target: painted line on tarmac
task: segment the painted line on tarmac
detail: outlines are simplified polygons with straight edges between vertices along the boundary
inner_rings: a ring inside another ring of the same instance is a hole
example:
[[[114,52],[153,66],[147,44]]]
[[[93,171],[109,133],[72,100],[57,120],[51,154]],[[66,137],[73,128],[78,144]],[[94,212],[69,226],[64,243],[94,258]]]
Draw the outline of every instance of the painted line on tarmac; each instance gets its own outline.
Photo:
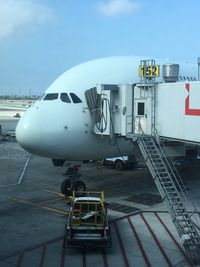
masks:
[[[190,266],[193,267],[194,267],[194,265],[189,258],[185,252],[179,244],[171,233],[170,231],[164,222],[158,214],[159,213],[155,212],[154,213],[157,218],[168,234],[172,240],[176,245],[180,251],[187,261]]]
[[[25,249],[0,258],[0,261],[16,256],[18,256],[17,260],[17,264],[19,264],[15,266],[17,267],[23,266],[23,259],[26,252],[29,252],[38,248],[41,248],[40,264],[39,267],[44,267],[45,263],[45,260],[48,255],[47,254],[47,246],[56,242],[60,242],[63,240],[63,236],[59,237],[49,241],[44,242],[35,246],[31,247]],[[122,239],[123,237],[120,232],[116,220],[111,223],[114,225],[115,231],[121,251],[125,265],[125,266],[130,267],[124,244]],[[163,226],[167,232],[171,237],[172,239],[172,235],[166,225],[160,217],[159,215],[162,214],[167,214],[167,212],[160,211],[147,211],[143,213],[145,213],[149,214],[150,213],[155,215]],[[158,239],[153,230],[142,213],[141,210],[139,213],[141,217],[145,223],[151,234],[153,233],[153,238],[157,239],[157,246],[159,242],[160,243]],[[66,265],[67,255],[67,254],[62,248],[60,254],[59,252],[60,262],[60,267],[64,267]],[[82,250],[82,265],[83,267],[87,267],[88,265],[87,259],[88,259],[87,255],[86,250]],[[105,252],[107,251],[103,249],[102,252],[104,267],[108,267],[108,261],[107,256],[111,256]],[[130,220],[129,225],[130,221],[133,226],[132,230],[136,233],[136,237],[137,235],[140,242],[138,234],[136,231],[135,227],[131,221],[131,217],[135,215],[129,215],[129,217],[126,216],[125,219]],[[150,262],[146,261],[146,265],[149,267],[152,266]],[[172,266],[170,262],[170,265],[168,262],[168,266]],[[194,266],[191,262],[190,266]],[[144,254],[142,253],[144,258],[145,252]],[[0,264],[1,266],[1,261]]]
[[[166,253],[161,245],[161,244],[158,239],[153,230],[150,226],[146,219],[145,218],[143,214],[140,214],[140,216],[148,229],[157,245],[162,255],[167,263],[169,267],[173,267],[173,265]]]
[[[22,171],[18,181],[17,184],[21,184],[22,180],[24,177],[26,171],[31,159],[32,155],[33,154],[29,154],[29,155],[25,164]]]
[[[23,260],[24,254],[23,252],[19,257],[18,260],[16,267],[20,267]]]
[[[48,204],[57,202],[67,200],[63,198],[58,197],[60,198],[56,197],[54,198],[53,198],[39,202],[37,203],[40,205]]]
[[[19,178],[18,177],[18,181],[15,183],[3,185],[0,186],[0,188],[4,188],[20,185],[22,182],[22,178],[23,180],[26,171],[31,159],[32,155],[33,154],[29,154],[29,155],[23,168]]]
[[[117,226],[117,223],[116,222],[112,223],[114,224],[115,231],[117,236],[118,242],[120,246],[121,251],[124,261],[126,267],[130,267],[130,266],[127,255],[126,254],[125,250],[120,234],[119,230]]]
[[[45,242],[40,243],[37,245],[33,246],[20,250],[16,251],[12,253],[10,253],[6,255],[4,255],[0,257],[0,261],[4,261],[5,260],[19,255],[19,256],[27,252],[29,252],[42,247],[50,245],[59,241],[62,241],[63,240],[63,236],[60,236],[56,238]],[[43,257],[45,258],[46,254],[46,247],[45,249],[45,253],[44,251],[44,247],[43,250],[42,254],[44,253]]]
[[[65,265],[65,250],[63,247],[61,254],[61,258],[60,267],[64,267]]]
[[[34,207],[40,208],[43,209],[56,213],[63,215],[68,215],[68,212],[65,212],[65,211],[53,208],[38,204],[30,202],[30,201],[18,199],[19,198],[9,197],[10,200],[25,204],[30,205]]]
[[[129,216],[127,219],[131,228],[136,239],[136,240],[141,252],[147,266],[147,267],[151,267],[152,266],[148,258],[143,246],[138,234],[136,231],[136,230]]]
[[[46,250],[47,246],[45,244],[42,249],[42,253],[40,261],[40,263],[39,267],[43,267],[44,266],[44,262],[46,254]]]
[[[65,197],[65,195],[63,195],[63,194],[56,191],[55,191],[48,189],[43,189],[43,191],[55,194],[62,197]]]
[[[105,250],[105,249],[102,250],[102,254],[104,265],[104,267],[108,267],[108,261],[107,256]]]
[[[82,264],[83,267],[87,267],[86,254],[86,250],[84,249],[82,249],[82,262],[83,266]]]

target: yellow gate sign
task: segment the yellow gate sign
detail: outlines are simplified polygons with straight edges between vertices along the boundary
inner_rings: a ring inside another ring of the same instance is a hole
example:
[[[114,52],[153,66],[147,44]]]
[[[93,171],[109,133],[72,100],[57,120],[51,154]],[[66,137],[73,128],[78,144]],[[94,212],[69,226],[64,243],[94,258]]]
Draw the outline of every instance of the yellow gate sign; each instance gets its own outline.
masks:
[[[159,65],[153,66],[148,66],[140,65],[139,68],[139,76],[141,77],[143,76],[150,77],[154,76],[158,77],[159,75]]]

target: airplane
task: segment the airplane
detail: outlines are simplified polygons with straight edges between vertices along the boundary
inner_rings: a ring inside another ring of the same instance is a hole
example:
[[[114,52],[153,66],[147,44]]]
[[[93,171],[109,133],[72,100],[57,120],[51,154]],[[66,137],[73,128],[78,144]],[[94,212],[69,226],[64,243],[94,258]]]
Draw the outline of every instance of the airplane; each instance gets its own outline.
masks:
[[[138,74],[138,69],[141,60],[145,60],[145,57],[129,56],[117,56],[92,60],[78,65],[68,70],[55,80],[45,92],[25,113],[23,117],[19,120],[16,130],[16,137],[17,141],[23,148],[31,153],[44,157],[49,158],[53,160],[54,165],[63,165],[65,161],[77,161],[102,159],[106,157],[115,157],[120,155],[130,155],[134,153],[133,146],[129,144],[131,142],[119,137],[118,146],[113,146],[110,142],[109,137],[102,136],[94,134],[94,127],[85,97],[85,91],[93,87],[98,84],[131,84],[140,82],[140,78]],[[192,64],[175,62],[180,65],[180,70],[179,77],[184,80],[196,80],[196,66]],[[155,59],[157,65],[173,63],[166,60]]]

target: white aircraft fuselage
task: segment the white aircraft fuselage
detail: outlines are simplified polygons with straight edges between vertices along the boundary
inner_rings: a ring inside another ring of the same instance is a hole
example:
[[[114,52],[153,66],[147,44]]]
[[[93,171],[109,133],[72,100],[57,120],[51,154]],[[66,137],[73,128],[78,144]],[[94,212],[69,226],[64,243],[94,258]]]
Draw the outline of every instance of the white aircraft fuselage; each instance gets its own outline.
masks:
[[[16,137],[19,144],[25,149],[31,153],[41,156],[49,158],[69,160],[79,160],[98,159],[115,156],[119,156],[119,152],[116,146],[111,145],[108,137],[103,137],[94,134],[94,127],[86,101],[84,92],[98,84],[121,84],[136,83],[140,81],[138,74],[138,70],[140,62],[144,58],[132,56],[126,56],[124,57],[111,57],[94,60],[75,66],[67,71],[55,80],[49,88],[45,91],[45,95],[33,104],[26,112],[19,122],[16,129]],[[130,145],[130,141],[127,141],[122,138],[118,141],[122,155],[128,155],[133,153],[133,146]],[[190,64],[180,64],[180,75],[194,77],[195,70],[195,66]],[[160,65],[171,62],[165,60],[156,60],[156,63]],[[76,95],[80,101],[77,101]],[[74,99],[71,97],[75,94]]]

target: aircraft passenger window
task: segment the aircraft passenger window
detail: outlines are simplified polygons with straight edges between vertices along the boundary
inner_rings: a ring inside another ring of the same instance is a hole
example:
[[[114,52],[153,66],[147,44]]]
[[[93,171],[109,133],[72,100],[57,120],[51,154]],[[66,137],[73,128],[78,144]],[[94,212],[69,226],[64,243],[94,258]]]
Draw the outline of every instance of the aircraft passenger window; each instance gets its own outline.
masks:
[[[137,112],[139,116],[144,116],[145,114],[145,103],[144,102],[140,102],[139,104],[138,102],[138,112]]]
[[[181,75],[180,78],[181,82],[183,79]]]
[[[190,81],[190,79],[187,75],[187,80]]]
[[[70,93],[70,95],[72,99],[73,103],[82,103],[81,99],[75,94],[74,93]]]
[[[47,94],[44,98],[43,100],[53,100],[58,99],[58,93],[49,93],[51,94]]]
[[[183,76],[183,79],[186,80],[186,78],[187,77]]]
[[[60,98],[63,102],[70,103],[71,103],[71,101],[67,93],[61,93]]]

